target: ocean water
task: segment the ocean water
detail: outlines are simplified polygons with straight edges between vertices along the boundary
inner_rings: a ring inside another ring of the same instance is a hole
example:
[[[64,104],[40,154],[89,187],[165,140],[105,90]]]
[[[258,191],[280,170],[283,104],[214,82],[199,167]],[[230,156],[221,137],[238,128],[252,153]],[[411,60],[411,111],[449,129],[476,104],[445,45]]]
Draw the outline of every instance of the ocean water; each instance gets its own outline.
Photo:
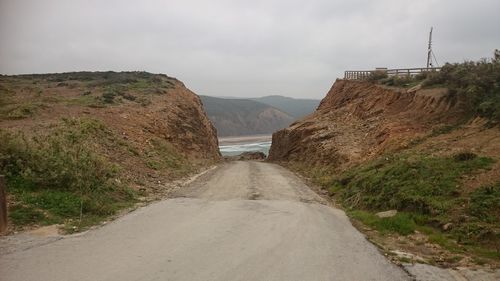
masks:
[[[271,145],[271,141],[258,141],[256,142],[246,143],[242,143],[228,144],[220,145],[219,148],[220,151],[223,156],[231,156],[238,155],[244,152],[253,151],[257,151],[264,152],[267,157]]]

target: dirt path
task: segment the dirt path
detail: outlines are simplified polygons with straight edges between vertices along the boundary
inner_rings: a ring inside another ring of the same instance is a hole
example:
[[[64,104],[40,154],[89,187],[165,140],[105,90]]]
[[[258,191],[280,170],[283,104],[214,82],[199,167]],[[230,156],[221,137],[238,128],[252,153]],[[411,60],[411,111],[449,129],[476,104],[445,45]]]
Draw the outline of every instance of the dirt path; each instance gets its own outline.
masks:
[[[16,281],[43,280],[59,281],[82,280],[204,280],[376,280],[408,280],[407,275],[399,268],[390,263],[352,226],[343,212],[325,205],[322,199],[290,172],[278,165],[256,162],[231,162],[200,176],[195,182],[174,192],[172,199],[162,201],[140,209],[105,226],[81,235],[68,237],[30,248],[20,248],[0,257],[0,275],[2,280]]]

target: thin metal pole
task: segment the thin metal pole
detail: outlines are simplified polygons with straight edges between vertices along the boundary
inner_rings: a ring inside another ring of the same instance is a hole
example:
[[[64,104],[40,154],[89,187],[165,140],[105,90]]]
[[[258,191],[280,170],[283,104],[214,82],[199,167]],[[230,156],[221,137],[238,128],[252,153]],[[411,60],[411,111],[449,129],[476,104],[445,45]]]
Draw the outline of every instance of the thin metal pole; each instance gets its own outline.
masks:
[[[429,67],[432,67],[432,36],[433,28],[432,26],[429,35],[428,49],[427,58],[427,69],[428,71]]]

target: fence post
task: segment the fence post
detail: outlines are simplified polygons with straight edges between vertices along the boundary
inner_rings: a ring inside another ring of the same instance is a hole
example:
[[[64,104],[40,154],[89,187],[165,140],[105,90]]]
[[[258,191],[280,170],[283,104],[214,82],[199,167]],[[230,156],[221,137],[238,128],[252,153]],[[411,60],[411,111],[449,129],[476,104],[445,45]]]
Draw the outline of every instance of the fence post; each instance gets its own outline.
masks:
[[[0,233],[6,232],[7,228],[7,205],[6,190],[6,186],[5,179],[3,175],[0,175]]]

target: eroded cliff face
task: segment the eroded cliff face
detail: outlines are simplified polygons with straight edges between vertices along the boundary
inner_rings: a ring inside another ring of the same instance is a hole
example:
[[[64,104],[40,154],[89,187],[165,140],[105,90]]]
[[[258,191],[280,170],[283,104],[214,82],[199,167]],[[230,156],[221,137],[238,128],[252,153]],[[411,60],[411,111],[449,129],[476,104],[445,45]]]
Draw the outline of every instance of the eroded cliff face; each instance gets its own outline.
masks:
[[[154,120],[151,124],[143,124],[152,130],[152,132],[163,135],[165,139],[185,155],[192,159],[219,159],[220,155],[218,146],[217,133],[215,128],[209,119],[205,112],[199,96],[198,96],[184,86],[181,82],[177,82],[176,89],[162,99],[152,104],[149,111]]]
[[[456,123],[464,113],[462,103],[444,89],[424,89],[414,88],[409,90],[385,87],[368,82],[337,80],[314,113],[284,129],[274,133],[269,158],[273,161],[295,161],[313,165],[332,166],[341,170],[386,152],[396,150],[407,146],[410,140],[422,135],[439,126]]]

